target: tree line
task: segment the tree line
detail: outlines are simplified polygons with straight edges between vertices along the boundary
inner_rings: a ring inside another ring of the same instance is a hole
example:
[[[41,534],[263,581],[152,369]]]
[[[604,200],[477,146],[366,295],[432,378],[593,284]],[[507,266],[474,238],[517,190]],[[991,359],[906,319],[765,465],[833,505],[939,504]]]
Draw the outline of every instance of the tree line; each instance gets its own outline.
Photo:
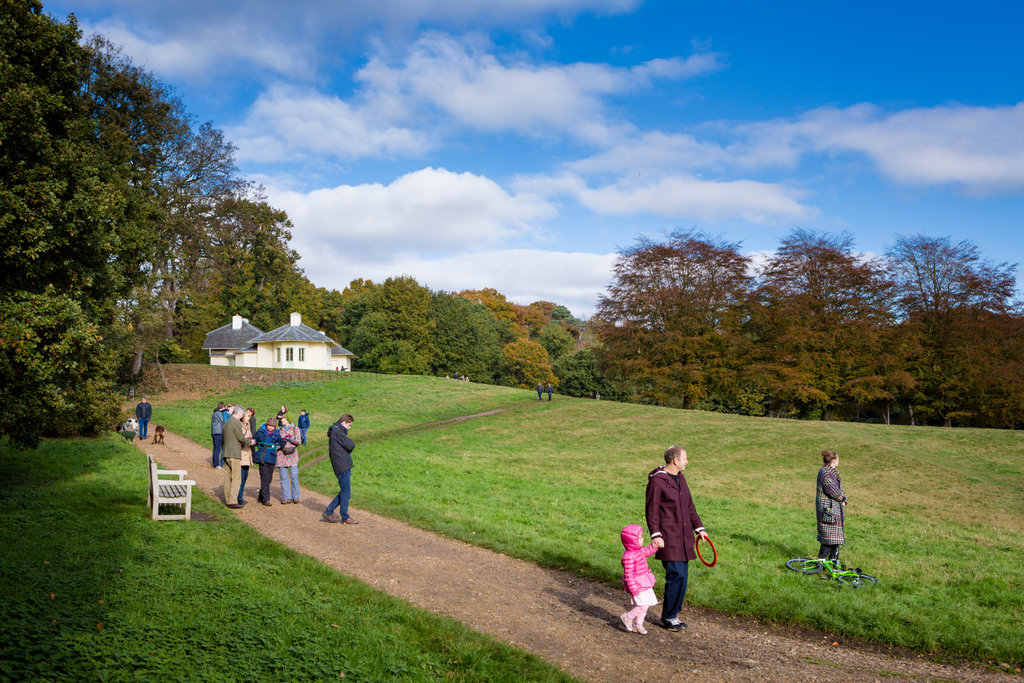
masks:
[[[0,435],[29,448],[43,435],[88,434],[108,429],[118,413],[118,388],[137,382],[142,373],[160,373],[162,362],[208,362],[201,348],[205,335],[239,312],[264,331],[283,325],[292,310],[359,356],[355,368],[380,372],[467,376],[475,381],[525,387],[551,381],[565,394],[761,415],[1017,427],[1024,416],[1024,367],[1020,306],[1013,303],[1014,266],[986,262],[970,243],[918,236],[900,237],[883,258],[862,259],[849,237],[797,230],[758,268],[734,245],[693,232],[674,233],[661,242],[642,239],[620,253],[608,291],[591,321],[577,320],[565,307],[546,300],[520,306],[493,289],[435,293],[405,275],[377,283],[356,278],[342,292],[313,285],[299,268],[287,214],[269,204],[262,189],[239,175],[233,146],[213,124],[198,122],[170,89],[98,36],[83,42],[73,16],[63,23],[44,14],[39,0],[0,0],[0,227],[6,236],[0,293]]]
[[[1018,428],[1024,420],[1024,318],[1016,294],[1015,264],[988,262],[970,242],[920,235],[899,235],[883,256],[868,259],[854,250],[853,237],[796,229],[783,239],[777,250],[757,267],[733,244],[692,231],[675,232],[662,241],[642,240],[620,253],[608,294],[600,299],[594,321],[600,367],[630,401],[758,415],[928,424]]]

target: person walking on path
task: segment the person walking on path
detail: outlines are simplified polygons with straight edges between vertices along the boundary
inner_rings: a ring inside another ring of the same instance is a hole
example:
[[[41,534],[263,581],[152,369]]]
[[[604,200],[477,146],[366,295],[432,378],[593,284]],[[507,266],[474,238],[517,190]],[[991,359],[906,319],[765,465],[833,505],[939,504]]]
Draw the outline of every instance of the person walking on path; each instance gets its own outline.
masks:
[[[237,509],[243,506],[238,500],[239,496],[239,491],[242,485],[241,472],[241,463],[243,449],[247,451],[251,442],[241,421],[245,411],[241,406],[236,406],[222,426],[223,444],[223,460],[225,472],[224,486],[223,490],[225,503],[229,508]]]
[[[225,415],[223,411],[225,407],[225,403],[221,400],[212,412],[210,428],[213,447],[212,454],[212,461],[214,469],[222,469],[221,459],[221,455],[223,440],[223,426],[225,419]]]
[[[352,414],[344,414],[328,429],[329,456],[333,470],[338,479],[339,493],[328,505],[322,514],[322,520],[334,523],[355,524],[359,523],[348,515],[348,507],[351,491],[351,471],[353,467],[353,460],[351,454],[355,447],[354,441],[349,437],[348,433],[354,421]],[[339,509],[340,519],[333,515],[334,509]]]
[[[543,396],[544,388],[542,383],[538,382],[536,389],[538,394],[538,399],[539,401],[543,400]]]
[[[554,392],[554,388],[552,383],[548,382],[546,386],[546,391],[548,398],[549,403],[552,399],[552,396]]]
[[[844,525],[845,508],[847,500],[842,488],[841,478],[838,471],[839,457],[835,451],[827,450],[822,451],[823,465],[817,474],[816,497],[817,539],[820,545],[818,557],[838,560],[840,547],[845,544]]]
[[[310,427],[310,419],[309,415],[305,409],[301,409],[297,424],[301,438],[301,445],[305,446],[306,444],[307,434]]]
[[[643,543],[643,529],[640,525],[632,524],[623,528],[620,537],[625,550],[621,557],[624,573],[623,581],[631,599],[632,609],[619,616],[627,631],[631,632],[635,631],[644,635],[648,634],[643,625],[649,607],[658,603],[657,598],[653,590],[656,580],[655,576],[648,567],[647,558],[657,552],[657,545],[652,543],[644,548]]]
[[[147,397],[143,396],[137,405],[135,411],[136,417],[139,423],[139,435],[140,439],[146,439],[148,435],[148,424],[152,415],[152,406],[148,401]]]
[[[270,489],[279,451],[284,447],[285,443],[281,436],[277,431],[277,419],[269,418],[252,437],[256,440],[253,456],[253,462],[259,465],[260,483],[260,490],[258,496],[258,501],[265,506],[271,506]]]
[[[277,465],[282,493],[281,504],[296,504],[300,502],[300,491],[298,481],[298,461],[299,457],[297,447],[301,440],[298,428],[291,423],[287,416],[283,416],[280,420],[280,426],[279,433],[286,444],[278,454]]]
[[[654,543],[658,548],[656,556],[663,564],[666,574],[666,585],[660,626],[672,631],[681,631],[687,625],[677,618],[686,594],[688,575],[688,561],[696,558],[694,536],[708,538],[696,509],[683,473],[688,461],[686,451],[678,445],[667,448],[664,455],[665,465],[656,468],[650,472],[646,491],[646,521]]]

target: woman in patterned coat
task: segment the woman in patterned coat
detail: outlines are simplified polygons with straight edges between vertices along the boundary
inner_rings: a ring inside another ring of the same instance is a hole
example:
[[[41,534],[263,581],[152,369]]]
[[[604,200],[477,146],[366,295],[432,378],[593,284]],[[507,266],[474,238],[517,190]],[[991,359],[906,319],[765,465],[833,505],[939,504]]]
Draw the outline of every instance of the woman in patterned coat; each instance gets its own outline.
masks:
[[[839,458],[835,451],[826,450],[821,452],[824,464],[817,474],[816,500],[817,538],[821,546],[817,557],[822,558],[838,559],[839,549],[845,544],[844,527],[844,509],[848,501],[842,489],[841,478],[838,471]]]

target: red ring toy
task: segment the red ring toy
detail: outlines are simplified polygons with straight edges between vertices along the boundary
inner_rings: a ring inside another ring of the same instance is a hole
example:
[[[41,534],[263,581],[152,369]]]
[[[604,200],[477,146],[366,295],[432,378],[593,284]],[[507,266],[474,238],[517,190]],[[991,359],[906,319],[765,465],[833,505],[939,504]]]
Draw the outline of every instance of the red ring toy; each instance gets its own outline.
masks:
[[[716,565],[717,561],[717,552],[714,545],[709,538],[698,536],[696,541],[695,548],[697,554],[702,563],[708,567],[712,567]],[[701,540],[706,540],[712,549],[713,555],[712,559],[710,563],[702,556],[699,545]]]

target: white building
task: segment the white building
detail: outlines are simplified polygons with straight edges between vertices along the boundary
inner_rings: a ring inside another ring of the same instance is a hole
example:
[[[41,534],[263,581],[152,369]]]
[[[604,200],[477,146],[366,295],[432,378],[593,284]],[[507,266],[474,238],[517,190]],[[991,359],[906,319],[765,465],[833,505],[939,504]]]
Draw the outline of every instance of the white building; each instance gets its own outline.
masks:
[[[208,333],[202,348],[209,351],[211,365],[269,368],[286,368],[320,370],[351,370],[351,363],[356,356],[339,345],[324,333],[301,323],[301,314],[292,312],[289,324],[264,333],[239,315],[233,316],[230,324]]]

